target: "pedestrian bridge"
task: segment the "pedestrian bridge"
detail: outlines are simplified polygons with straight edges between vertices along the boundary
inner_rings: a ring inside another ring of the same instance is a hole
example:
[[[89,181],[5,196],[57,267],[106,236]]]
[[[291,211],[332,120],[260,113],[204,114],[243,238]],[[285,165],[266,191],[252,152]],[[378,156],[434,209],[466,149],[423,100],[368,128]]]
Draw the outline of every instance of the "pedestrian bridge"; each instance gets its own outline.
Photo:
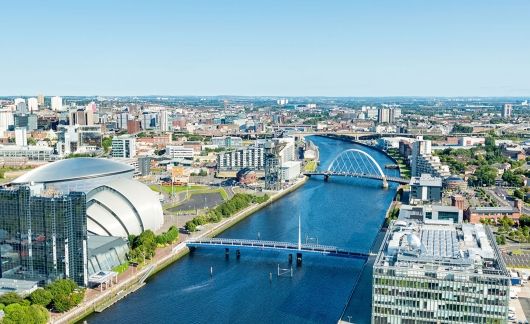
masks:
[[[362,259],[366,260],[370,253],[359,252],[343,249],[332,246],[313,244],[307,244],[274,241],[254,240],[239,239],[219,238],[201,238],[187,241],[186,245],[190,248],[210,247],[227,249],[231,248],[242,249],[285,251],[296,253],[309,253],[326,255],[338,257],[342,257]]]
[[[382,180],[384,188],[388,187],[388,182],[395,182],[401,184],[407,184],[409,180],[398,177],[387,176],[377,161],[370,155],[364,151],[357,149],[350,149],[342,152],[333,159],[327,170],[323,171],[310,172],[304,173],[307,176],[320,175],[324,176],[324,180],[328,180],[330,176],[335,176],[354,177],[371,179]]]

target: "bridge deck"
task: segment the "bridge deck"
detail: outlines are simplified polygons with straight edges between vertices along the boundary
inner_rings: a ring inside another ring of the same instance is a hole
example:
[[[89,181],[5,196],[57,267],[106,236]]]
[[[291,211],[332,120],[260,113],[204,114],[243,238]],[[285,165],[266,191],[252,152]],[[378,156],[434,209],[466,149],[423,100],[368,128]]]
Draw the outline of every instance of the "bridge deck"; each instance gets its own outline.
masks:
[[[305,172],[304,175],[311,176],[315,175],[328,176],[337,176],[352,177],[372,179],[378,180],[382,180],[382,177],[380,175],[376,175],[361,173],[354,173],[340,172],[326,171],[320,172],[316,171],[318,172]],[[410,181],[406,179],[398,177],[396,177],[386,176],[386,180],[390,182],[394,182],[402,184],[408,184]]]
[[[359,258],[366,259],[369,254],[367,253],[351,251],[337,248],[338,247],[315,244],[301,244],[301,249],[299,250],[297,244],[286,242],[255,240],[218,238],[210,238],[204,239],[191,240],[186,243],[188,247],[215,247],[228,248],[233,247],[242,248],[261,249],[313,253],[324,254],[332,256]]]

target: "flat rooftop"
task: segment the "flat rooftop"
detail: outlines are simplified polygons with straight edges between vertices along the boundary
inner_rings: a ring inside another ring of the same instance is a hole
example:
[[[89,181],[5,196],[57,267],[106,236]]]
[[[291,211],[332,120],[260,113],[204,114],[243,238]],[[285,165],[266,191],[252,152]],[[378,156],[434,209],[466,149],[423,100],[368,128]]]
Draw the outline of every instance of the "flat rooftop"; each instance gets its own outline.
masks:
[[[422,174],[421,177],[412,177],[410,181],[410,185],[428,186],[431,187],[442,187],[442,179],[439,177],[432,177],[431,175],[427,174]]]
[[[505,207],[501,206],[499,207],[473,207],[469,208],[469,209],[471,213],[475,212],[480,213],[486,213],[484,212],[491,213],[512,213],[514,212],[514,208],[510,207]]]
[[[449,273],[488,274],[509,276],[490,229],[481,224],[427,224],[414,220],[397,220],[391,225],[386,235],[374,266],[408,269],[414,269],[416,275],[422,275],[421,269],[437,273]],[[422,274],[427,276],[426,271]]]

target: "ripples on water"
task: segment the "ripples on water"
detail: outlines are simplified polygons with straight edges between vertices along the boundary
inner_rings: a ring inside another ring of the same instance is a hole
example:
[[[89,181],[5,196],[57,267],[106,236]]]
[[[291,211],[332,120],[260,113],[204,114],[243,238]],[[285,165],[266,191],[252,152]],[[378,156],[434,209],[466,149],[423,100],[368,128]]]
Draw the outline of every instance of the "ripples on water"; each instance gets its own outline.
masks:
[[[326,256],[304,255],[302,268],[294,266],[294,277],[277,277],[277,265],[288,269],[287,254],[267,251],[243,251],[240,259],[235,259],[234,250],[227,260],[222,250],[199,249],[147,281],[146,286],[100,314],[93,315],[87,319],[89,323],[278,323],[336,323],[347,301],[353,285],[359,275],[363,262],[359,260],[337,258]],[[303,241],[308,237],[322,244],[332,245],[366,252],[371,245],[393,195],[393,190],[382,190],[378,181],[358,179],[333,178],[327,184],[320,179],[312,179],[300,189],[239,223],[223,233],[222,237],[255,239],[272,240],[297,242],[298,215],[301,215]],[[311,139],[320,147],[321,167],[326,168],[336,154],[348,148],[365,148],[329,139],[316,137]],[[358,323],[369,322],[370,310],[370,285],[365,283],[361,288],[361,298],[353,300],[361,305],[352,320]],[[375,156],[382,166],[390,161],[376,151]],[[213,266],[213,276],[209,275]]]

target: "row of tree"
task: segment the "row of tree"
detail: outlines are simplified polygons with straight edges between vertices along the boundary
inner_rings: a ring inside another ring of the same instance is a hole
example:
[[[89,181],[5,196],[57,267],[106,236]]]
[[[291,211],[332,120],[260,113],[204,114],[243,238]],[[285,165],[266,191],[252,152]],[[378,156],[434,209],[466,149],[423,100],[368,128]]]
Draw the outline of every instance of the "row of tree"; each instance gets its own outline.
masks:
[[[133,235],[129,235],[128,239],[130,251],[129,252],[129,261],[140,263],[143,263],[147,259],[152,259],[155,255],[157,246],[163,246],[174,243],[178,240],[179,234],[178,228],[172,225],[167,232],[156,236],[152,230],[146,230],[137,236]]]
[[[72,279],[61,279],[53,282],[43,288],[40,288],[31,293],[28,297],[23,298],[14,292],[7,293],[0,296],[0,309],[5,313],[1,323],[47,323],[49,319],[49,313],[47,309],[57,312],[64,312],[69,310],[81,303],[85,294],[85,290],[77,285]]]
[[[248,207],[253,203],[263,203],[269,199],[269,195],[257,196],[248,194],[238,193],[233,196],[230,200],[224,202],[215,208],[211,210],[207,213],[196,217],[186,223],[185,227],[188,231],[192,232],[197,230],[197,226],[203,225],[208,223],[212,223],[219,222],[223,218],[227,218],[243,209]]]

